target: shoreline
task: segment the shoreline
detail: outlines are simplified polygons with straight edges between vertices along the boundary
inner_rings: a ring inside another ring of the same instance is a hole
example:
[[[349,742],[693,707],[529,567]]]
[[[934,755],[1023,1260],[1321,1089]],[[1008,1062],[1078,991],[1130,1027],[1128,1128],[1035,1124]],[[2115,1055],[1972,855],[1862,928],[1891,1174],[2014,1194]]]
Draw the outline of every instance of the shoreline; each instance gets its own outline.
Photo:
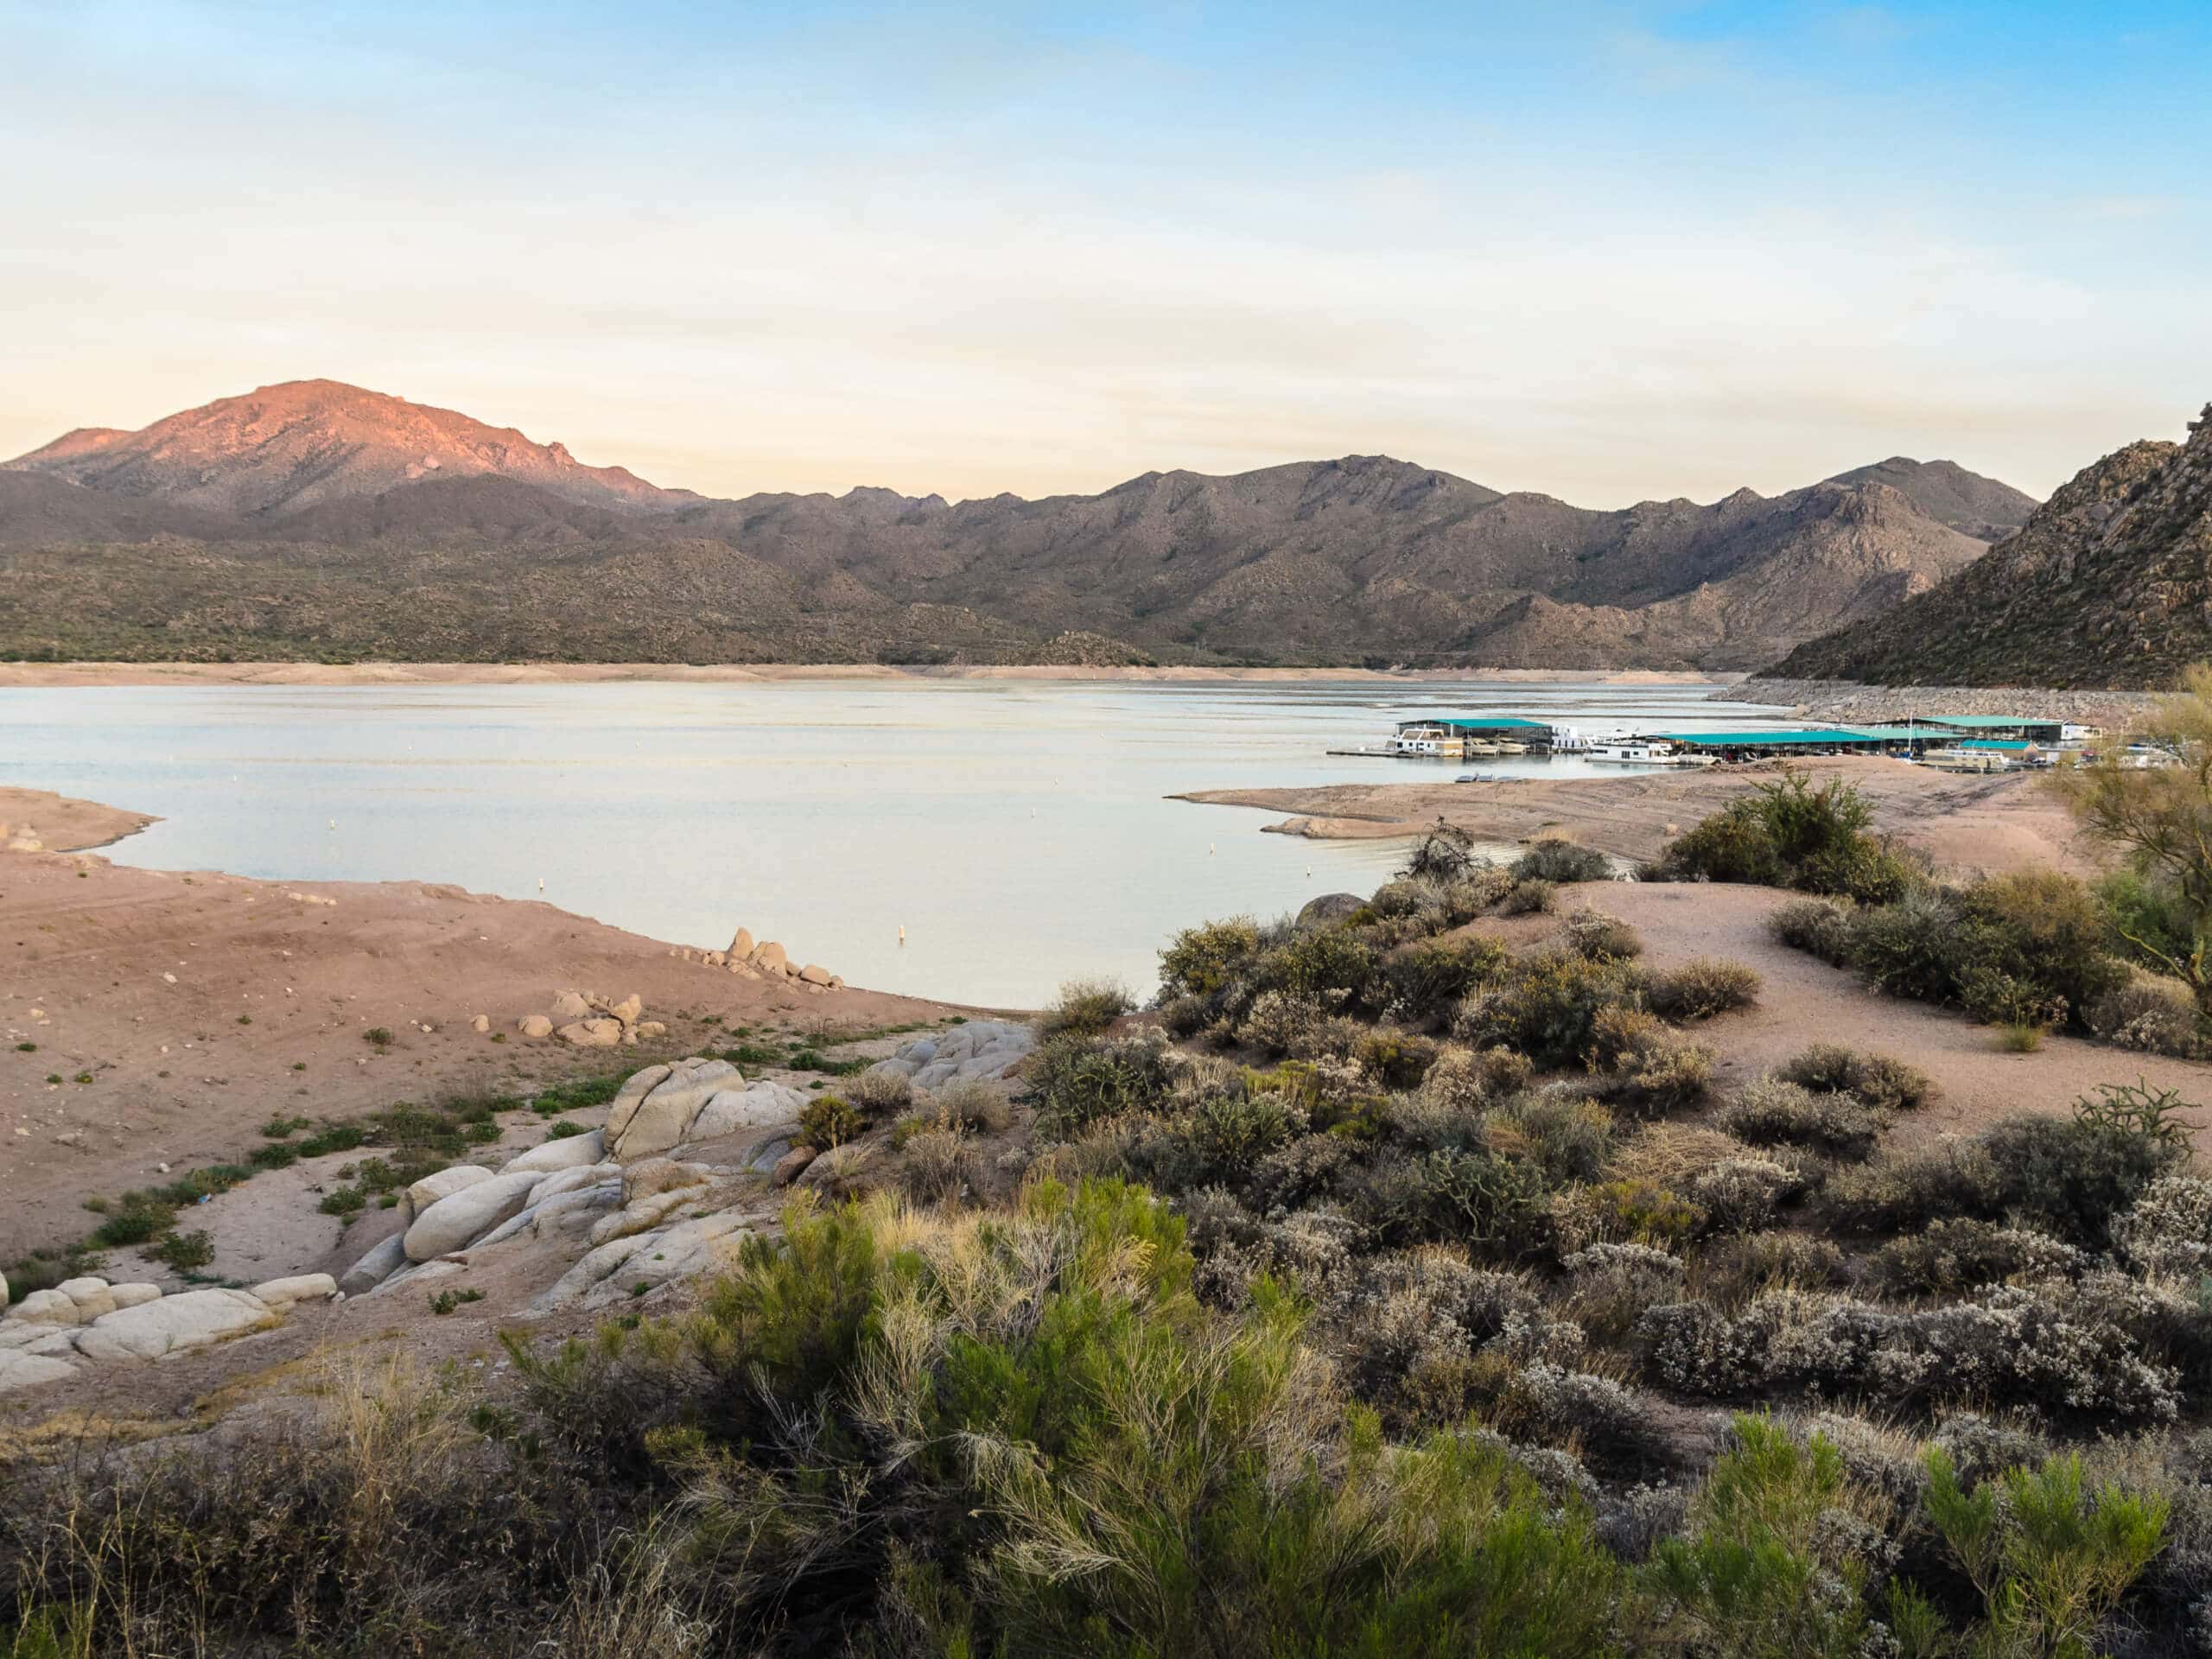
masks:
[[[773,683],[813,680],[1101,682],[1104,683],[1219,683],[1336,680],[1386,684],[1482,682],[1503,683],[1580,683],[1614,685],[1732,686],[1745,677],[1742,671],[1495,668],[1377,670],[1348,667],[985,665],[587,664],[504,663],[105,662],[50,663],[0,661],[0,689],[226,684],[315,685]]]

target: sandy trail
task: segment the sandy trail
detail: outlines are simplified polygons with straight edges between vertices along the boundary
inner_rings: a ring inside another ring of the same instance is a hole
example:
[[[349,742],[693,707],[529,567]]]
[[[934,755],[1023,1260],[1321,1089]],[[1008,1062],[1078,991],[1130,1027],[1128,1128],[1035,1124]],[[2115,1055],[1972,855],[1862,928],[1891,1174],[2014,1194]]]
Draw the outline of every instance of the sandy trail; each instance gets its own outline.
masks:
[[[1944,1133],[1969,1134],[2000,1116],[2024,1110],[2062,1111],[2101,1084],[2138,1082],[2176,1089],[2189,1101],[2212,1107],[2212,1065],[2161,1058],[2053,1033],[2034,1054],[1997,1052],[1993,1030],[1952,1011],[1872,993],[1848,973],[1778,943],[1766,919],[1775,908],[1802,895],[1767,888],[1708,884],[1599,883],[1562,889],[1560,913],[1586,904],[1633,924],[1646,942],[1645,963],[1662,970],[1698,957],[1722,957],[1751,966],[1764,982],[1757,1004],[1692,1027],[1694,1036],[1719,1052],[1713,1088],[1717,1099],[1815,1043],[1834,1042],[1895,1055],[1928,1072],[1941,1087],[1941,1097],[1922,1110],[1900,1117],[1885,1144],[1906,1147]],[[1474,924],[1471,929],[1529,941],[1551,930],[1542,920]],[[2212,1152],[2212,1112],[2200,1111],[2199,1145]]]
[[[1440,817],[1490,842],[1521,842],[1553,831],[1625,859],[1654,858],[1670,838],[1734,797],[1779,777],[1780,768],[1764,765],[1454,785],[1441,771],[1433,781],[1199,791],[1177,798],[1296,815],[1279,830],[1325,839],[1417,834]],[[2036,775],[1962,776],[1878,758],[1846,756],[1796,763],[1817,779],[1842,775],[1873,803],[1877,828],[1899,836],[1945,868],[1999,869],[2040,864],[2090,875],[2099,866],[2064,810]]]
[[[538,904],[415,883],[272,883],[220,874],[140,871],[87,854],[0,853],[0,1260],[81,1236],[92,1224],[81,1201],[160,1180],[159,1163],[179,1169],[236,1159],[258,1142],[257,1127],[276,1113],[341,1118],[445,1092],[519,1091],[561,1077],[635,1068],[660,1055],[645,1047],[591,1051],[520,1038],[515,1024],[566,988],[643,996],[646,1015],[671,1027],[658,1049],[690,1053],[737,1025],[804,1031],[863,1029],[939,1018],[948,1006],[853,988],[816,995],[784,982],[749,980],[671,955],[671,945]],[[50,795],[25,815],[44,828],[73,821]],[[468,1021],[480,1012],[505,1041],[473,1033]],[[395,1033],[388,1048],[363,1039],[377,1027]],[[108,831],[111,822],[86,817],[88,833]]]

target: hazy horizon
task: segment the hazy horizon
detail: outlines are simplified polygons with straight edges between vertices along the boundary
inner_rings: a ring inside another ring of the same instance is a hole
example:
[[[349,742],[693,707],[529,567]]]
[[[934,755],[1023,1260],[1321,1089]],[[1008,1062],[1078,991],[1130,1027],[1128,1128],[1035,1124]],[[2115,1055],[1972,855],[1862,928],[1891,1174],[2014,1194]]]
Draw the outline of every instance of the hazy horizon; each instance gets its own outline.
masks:
[[[244,5],[19,3],[0,74],[0,132],[26,157],[0,293],[13,319],[0,452],[19,454],[81,424],[128,427],[281,379],[337,378],[563,442],[582,460],[715,496],[874,486],[950,498],[1093,493],[1147,471],[1228,472],[1351,454],[1382,454],[1593,507],[1785,490],[1894,454],[1948,459],[2040,495],[2123,442],[2175,435],[2211,393],[2212,327],[2196,297],[2212,226],[2185,133],[2212,98],[2212,20],[2180,3],[2135,7],[2122,24],[2088,7],[1725,4],[1369,9],[1351,36],[1329,9],[1142,9],[1115,19],[1049,8],[690,11],[340,7],[296,16]]]

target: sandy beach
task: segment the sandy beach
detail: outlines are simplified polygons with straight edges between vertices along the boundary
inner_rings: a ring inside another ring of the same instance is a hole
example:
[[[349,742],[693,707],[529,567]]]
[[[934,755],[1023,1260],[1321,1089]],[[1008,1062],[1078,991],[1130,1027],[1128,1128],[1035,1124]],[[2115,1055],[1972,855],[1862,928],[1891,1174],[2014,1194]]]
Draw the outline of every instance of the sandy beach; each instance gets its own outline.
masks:
[[[1625,685],[1726,685],[1745,677],[1742,673],[1649,671],[1568,671],[1497,668],[1377,671],[1361,668],[1163,666],[1116,667],[1017,665],[748,664],[486,663],[368,663],[340,664],[295,662],[190,663],[187,662],[0,662],[0,687],[86,687],[206,683],[294,685],[601,683],[644,681],[676,683],[773,682],[813,679],[1077,681],[1177,683],[1259,683],[1322,679],[1389,684],[1440,682],[1574,683]]]
[[[1416,835],[1441,818],[1489,842],[1516,842],[1555,832],[1618,856],[1641,861],[1656,856],[1669,840],[1733,796],[1777,779],[1781,768],[1765,765],[1459,784],[1440,766],[1433,781],[1197,791],[1176,798],[1291,815],[1271,830],[1320,839],[1360,839]],[[1796,763],[1816,779],[1841,775],[1874,804],[1877,827],[1918,847],[1942,868],[1994,869],[2045,864],[2087,875],[2098,868],[2061,805],[2033,774],[1968,777],[1873,757],[1841,756]]]
[[[107,842],[149,821],[142,815],[33,791],[0,792],[0,819],[35,826],[52,851],[0,853],[0,1259],[80,1236],[91,1224],[81,1201],[158,1181],[162,1163],[178,1170],[236,1158],[257,1143],[258,1125],[280,1110],[335,1119],[445,1092],[520,1091],[542,1082],[636,1068],[665,1052],[694,1053],[719,1030],[744,1025],[806,1032],[864,1029],[941,1017],[946,1006],[854,988],[812,995],[787,982],[747,979],[672,953],[676,947],[554,908],[416,882],[282,884],[210,872],[161,872],[124,868],[77,849]],[[669,1034],[652,1048],[583,1049],[521,1038],[516,1024],[569,988],[638,995]],[[363,1040],[372,1027],[395,1033],[388,1047]],[[470,1029],[480,1013],[504,1041]]]

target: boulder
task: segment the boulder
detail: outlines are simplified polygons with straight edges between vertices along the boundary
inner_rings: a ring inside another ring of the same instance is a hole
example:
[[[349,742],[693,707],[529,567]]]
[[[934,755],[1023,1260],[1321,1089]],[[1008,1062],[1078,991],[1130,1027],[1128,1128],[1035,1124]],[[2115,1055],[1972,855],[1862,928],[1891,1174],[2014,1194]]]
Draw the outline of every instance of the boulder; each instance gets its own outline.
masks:
[[[493,1172],[479,1166],[456,1165],[420,1179],[404,1190],[399,1207],[403,1222],[410,1223],[421,1213],[436,1203],[472,1185],[492,1178]]]
[[[406,1263],[404,1233],[395,1233],[365,1253],[339,1281],[340,1287],[349,1294],[358,1294],[377,1287]]]
[[[73,1343],[79,1326],[18,1319],[0,1322],[0,1351],[13,1351],[46,1348],[49,1338],[60,1336]]]
[[[622,1201],[620,1180],[609,1180],[587,1187],[581,1187],[537,1199],[531,1207],[531,1230],[539,1237],[588,1230],[605,1211],[619,1208]]]
[[[686,1061],[671,1069],[670,1075],[650,1091],[622,1122],[610,1111],[607,1141],[615,1159],[626,1164],[638,1159],[669,1151],[685,1139],[701,1109],[715,1092],[743,1081],[735,1066],[722,1061]]]
[[[700,959],[703,965],[713,967],[725,966],[727,958],[722,951],[709,950],[702,953]]]
[[[684,1139],[693,1141],[707,1141],[751,1128],[766,1128],[796,1122],[804,1107],[807,1097],[800,1091],[785,1084],[757,1082],[741,1090],[721,1090],[709,1098],[688,1128]]]
[[[563,1170],[544,1176],[531,1191],[529,1203],[533,1206],[563,1193],[612,1181],[619,1185],[621,1177],[621,1166],[609,1161]]]
[[[664,1023],[658,1020],[641,1020],[635,1028],[637,1036],[647,1039],[659,1038],[665,1035],[668,1028]]]
[[[798,1179],[815,1160],[817,1155],[814,1148],[809,1146],[794,1147],[777,1160],[773,1166],[772,1179],[778,1186],[787,1186]]]
[[[788,957],[785,949],[779,943],[770,941],[758,945],[749,958],[755,967],[767,973],[782,974],[788,972]]]
[[[603,1217],[590,1228],[589,1243],[596,1246],[656,1228],[677,1210],[705,1198],[705,1188],[691,1187],[666,1191],[637,1199],[613,1214]]]
[[[534,1014],[524,1017],[518,1023],[518,1029],[524,1037],[533,1039],[543,1039],[550,1036],[554,1029],[552,1020],[543,1014]]]
[[[620,1001],[611,1006],[607,1011],[627,1027],[636,1025],[642,1015],[643,1008],[642,997],[633,992]]]
[[[272,1309],[281,1312],[299,1301],[327,1300],[338,1294],[339,1285],[330,1274],[319,1273],[276,1278],[253,1287],[251,1294]]]
[[[620,1186],[625,1205],[670,1191],[705,1185],[713,1179],[713,1172],[704,1164],[678,1161],[666,1157],[653,1157],[632,1164],[623,1171]]]
[[[571,990],[561,993],[554,999],[550,1010],[551,1019],[556,1022],[583,1020],[592,1013],[589,1003],[582,994]]]
[[[622,1042],[625,1028],[620,1020],[611,1016],[600,1016],[575,1021],[559,1027],[555,1033],[559,1039],[576,1046],[612,1046]]]
[[[77,1368],[59,1358],[33,1355],[17,1350],[0,1351],[0,1394],[42,1383],[64,1380],[75,1375]]]
[[[540,1178],[537,1172],[523,1172],[512,1174],[495,1175],[472,1184],[422,1210],[406,1230],[404,1249],[409,1261],[419,1262],[464,1248],[524,1208],[531,1191]]]
[[[585,1293],[582,1304],[588,1309],[632,1300],[640,1293],[728,1266],[737,1243],[750,1231],[751,1217],[738,1211],[725,1211],[683,1222],[648,1236],[646,1246],[631,1253],[611,1272]]]
[[[76,1306],[78,1323],[87,1324],[116,1310],[116,1303],[106,1281],[95,1275],[65,1280],[56,1288]]]
[[[798,1178],[798,1184],[820,1191],[825,1197],[836,1198],[855,1196],[873,1185],[870,1166],[876,1161],[877,1147],[870,1143],[848,1142],[823,1151],[810,1163]]]
[[[531,1313],[541,1315],[571,1305],[621,1267],[631,1256],[653,1242],[654,1235],[646,1234],[617,1239],[592,1249],[531,1304]]]
[[[500,1173],[530,1171],[551,1173],[601,1162],[606,1141],[603,1130],[594,1130],[588,1133],[550,1140],[512,1159],[501,1166]]]
[[[735,931],[727,953],[731,959],[741,959],[751,957],[754,950],[756,943],[747,928],[741,926]]]
[[[77,1303],[61,1290],[49,1288],[31,1293],[9,1309],[7,1317],[12,1320],[73,1326],[81,1321]]]
[[[225,1288],[205,1288],[182,1292],[105,1315],[79,1334],[78,1350],[88,1358],[102,1360],[156,1359],[276,1325],[281,1322],[270,1308],[248,1292]]]
[[[1333,925],[1367,906],[1368,901],[1358,895],[1348,893],[1337,893],[1319,896],[1306,902],[1297,913],[1294,925],[1303,931]]]
[[[645,1096],[661,1083],[672,1075],[673,1068],[667,1065],[655,1065],[640,1069],[626,1079],[609,1104],[604,1134],[610,1143],[618,1137]]]
[[[803,982],[824,988],[830,987],[834,977],[826,969],[817,963],[808,963],[798,970],[798,976]]]
[[[474,1016],[470,1022],[472,1031],[479,1034],[487,1033],[491,1028],[491,1024],[488,1015],[480,1014]]]
[[[163,1293],[160,1286],[150,1282],[137,1281],[111,1286],[110,1294],[116,1307],[119,1309],[140,1306],[160,1298]]]

